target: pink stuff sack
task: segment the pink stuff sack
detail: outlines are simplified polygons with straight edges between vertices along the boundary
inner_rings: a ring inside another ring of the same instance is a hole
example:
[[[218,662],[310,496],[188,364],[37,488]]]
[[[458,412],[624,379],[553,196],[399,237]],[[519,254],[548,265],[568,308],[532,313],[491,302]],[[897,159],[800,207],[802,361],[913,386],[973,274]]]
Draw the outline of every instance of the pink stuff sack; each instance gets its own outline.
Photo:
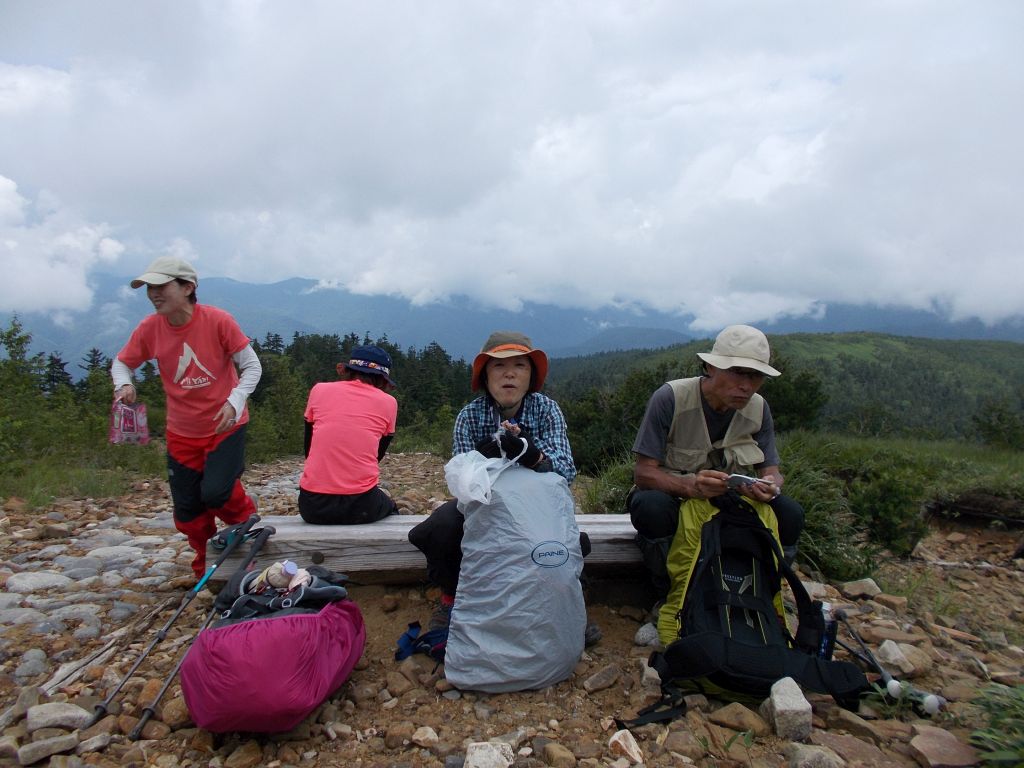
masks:
[[[188,652],[181,667],[181,686],[184,699],[195,725],[215,733],[242,731],[265,733],[284,732],[293,729],[347,680],[364,650],[366,635],[363,618],[357,605],[349,599],[327,604],[318,612],[256,618],[200,632]]]
[[[109,442],[113,444],[149,444],[149,435],[146,407],[144,403],[138,402],[129,405],[119,400],[115,400],[111,409],[109,432]]]

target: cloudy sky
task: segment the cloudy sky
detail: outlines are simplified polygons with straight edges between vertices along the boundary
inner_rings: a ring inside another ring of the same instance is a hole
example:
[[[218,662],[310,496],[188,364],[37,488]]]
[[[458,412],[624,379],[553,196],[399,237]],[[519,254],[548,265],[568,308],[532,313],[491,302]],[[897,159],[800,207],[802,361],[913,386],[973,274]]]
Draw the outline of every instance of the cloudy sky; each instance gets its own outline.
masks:
[[[421,304],[461,295],[506,308],[531,300],[589,309],[610,304],[695,315],[695,331],[817,311],[823,302],[873,303],[935,309],[952,319],[1001,320],[1022,314],[1024,143],[1024,5],[1019,0],[761,3],[624,0],[521,2],[193,2],[0,0],[0,312],[75,312],[93,309],[90,276],[100,271],[131,276],[160,254],[176,253],[193,260],[201,274],[265,283],[299,275],[362,293],[399,295]]]

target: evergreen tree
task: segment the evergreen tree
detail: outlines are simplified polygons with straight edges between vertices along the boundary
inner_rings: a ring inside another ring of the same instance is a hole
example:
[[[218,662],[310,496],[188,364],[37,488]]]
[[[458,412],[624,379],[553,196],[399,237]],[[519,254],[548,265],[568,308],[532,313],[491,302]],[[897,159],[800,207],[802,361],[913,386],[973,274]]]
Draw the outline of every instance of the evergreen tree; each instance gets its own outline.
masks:
[[[58,353],[55,352],[48,355],[45,367],[44,378],[42,384],[43,391],[52,394],[61,387],[70,387],[72,384],[72,377],[66,370],[67,363],[63,361]]]
[[[283,339],[280,334],[268,332],[265,336],[264,342],[260,345],[256,342],[253,343],[254,348],[259,352],[264,352],[270,354],[275,354],[280,355],[285,353],[285,345]]]
[[[0,473],[14,471],[28,460],[34,450],[49,439],[47,424],[53,413],[46,406],[42,386],[45,379],[45,365],[42,355],[29,355],[28,350],[31,343],[31,334],[25,331],[18,317],[14,314],[7,329],[0,331],[0,347],[4,355],[0,358]]]
[[[348,358],[341,339],[335,334],[330,335],[316,334],[295,334],[285,353],[291,362],[292,368],[308,390],[316,383],[326,381],[334,381],[338,379],[337,368],[338,363],[345,362]]]
[[[108,371],[111,364],[111,359],[102,353],[102,351],[96,348],[90,348],[79,365],[79,368],[83,369],[87,374],[95,370],[99,370]]]

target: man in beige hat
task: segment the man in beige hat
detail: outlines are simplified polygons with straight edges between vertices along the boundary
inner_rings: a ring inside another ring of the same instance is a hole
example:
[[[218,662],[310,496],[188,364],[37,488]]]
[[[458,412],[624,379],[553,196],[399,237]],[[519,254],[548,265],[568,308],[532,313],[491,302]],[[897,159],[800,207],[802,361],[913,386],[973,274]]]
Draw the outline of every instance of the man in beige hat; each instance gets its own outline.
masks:
[[[689,498],[711,499],[727,493],[729,474],[753,476],[762,479],[739,487],[741,495],[770,504],[778,519],[780,538],[788,561],[794,557],[805,514],[798,502],[780,493],[783,484],[770,407],[757,392],[767,378],[781,375],[770,363],[770,348],[764,333],[748,325],[732,325],[721,331],[710,353],[698,353],[703,369],[702,376],[669,381],[652,394],[633,446],[635,486],[627,498],[627,506],[645,562],[660,598],[667,593],[669,586],[665,562],[678,523],[680,503]]]

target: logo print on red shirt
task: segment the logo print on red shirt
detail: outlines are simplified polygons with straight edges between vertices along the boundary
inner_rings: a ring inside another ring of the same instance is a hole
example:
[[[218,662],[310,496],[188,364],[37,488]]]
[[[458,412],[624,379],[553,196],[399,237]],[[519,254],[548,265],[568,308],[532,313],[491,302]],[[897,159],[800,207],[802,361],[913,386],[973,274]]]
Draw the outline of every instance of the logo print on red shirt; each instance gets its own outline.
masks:
[[[184,389],[195,389],[210,386],[216,378],[198,359],[194,351],[187,343],[183,343],[183,348],[173,380]]]

